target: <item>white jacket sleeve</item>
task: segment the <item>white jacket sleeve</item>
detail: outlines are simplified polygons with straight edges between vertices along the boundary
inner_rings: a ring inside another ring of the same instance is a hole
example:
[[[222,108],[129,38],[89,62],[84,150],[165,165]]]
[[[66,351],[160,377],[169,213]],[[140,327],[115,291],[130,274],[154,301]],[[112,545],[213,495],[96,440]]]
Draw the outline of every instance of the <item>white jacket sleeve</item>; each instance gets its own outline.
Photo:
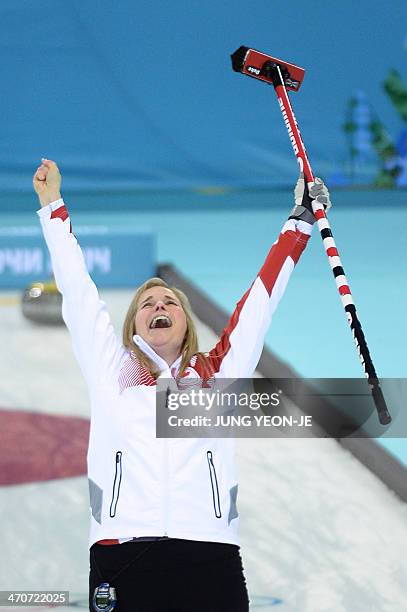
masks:
[[[51,257],[52,266],[57,286],[63,297],[62,315],[71,335],[74,352],[87,383],[91,385],[116,371],[126,351],[116,335],[104,302],[100,300],[97,289],[87,270],[82,251],[72,230],[69,216],[62,198],[36,212],[40,219],[43,232]]]
[[[277,240],[273,245],[259,273],[251,286],[238,303],[232,315],[217,344],[208,354],[210,369],[215,376],[221,378],[248,378],[252,376],[257,366],[263,349],[265,336],[270,325],[272,317],[283,295],[294,268],[310,237],[312,226],[306,222],[289,219],[284,225]]]

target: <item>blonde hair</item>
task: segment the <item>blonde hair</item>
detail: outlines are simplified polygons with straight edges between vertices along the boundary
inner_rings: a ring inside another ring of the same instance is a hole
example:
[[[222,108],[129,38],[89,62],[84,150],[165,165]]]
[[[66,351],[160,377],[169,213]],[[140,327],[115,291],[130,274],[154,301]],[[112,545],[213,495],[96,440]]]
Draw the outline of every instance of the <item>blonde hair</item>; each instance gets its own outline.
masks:
[[[145,282],[137,289],[128,309],[123,326],[123,343],[142,365],[150,371],[152,375],[156,377],[159,373],[156,364],[149,358],[145,354],[134,342],[133,337],[136,332],[135,323],[135,317],[138,307],[141,295],[147,290],[157,286],[161,287],[165,287],[172,291],[180,302],[186,317],[187,328],[181,349],[182,358],[178,376],[182,376],[191,359],[195,355],[200,355],[198,352],[198,339],[195,325],[193,319],[192,310],[187,296],[179,289],[175,287],[171,287],[164,281],[160,278],[154,277],[149,279]]]

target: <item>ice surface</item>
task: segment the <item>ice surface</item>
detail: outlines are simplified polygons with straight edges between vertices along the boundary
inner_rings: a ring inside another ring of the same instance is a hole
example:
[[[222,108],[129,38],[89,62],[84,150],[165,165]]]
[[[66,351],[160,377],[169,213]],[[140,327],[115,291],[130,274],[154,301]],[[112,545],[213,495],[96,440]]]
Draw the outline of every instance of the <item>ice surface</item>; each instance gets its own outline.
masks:
[[[297,612],[364,612],[368,611],[401,612],[407,608],[407,508],[403,503],[351,455],[333,440],[301,439],[243,440],[237,440],[239,476],[238,508],[240,513],[242,552],[253,610]],[[86,477],[77,477],[34,484],[0,487],[1,537],[2,558],[0,576],[0,589],[69,590],[75,605],[64,610],[87,608],[88,550],[88,495]],[[19,307],[19,296],[15,293],[2,293],[0,297],[0,407],[88,417],[89,411],[86,389],[71,352],[69,336],[64,328],[38,327],[23,319]],[[102,292],[118,331],[131,295],[128,291]],[[198,322],[203,351],[209,349],[216,338],[207,327]]]

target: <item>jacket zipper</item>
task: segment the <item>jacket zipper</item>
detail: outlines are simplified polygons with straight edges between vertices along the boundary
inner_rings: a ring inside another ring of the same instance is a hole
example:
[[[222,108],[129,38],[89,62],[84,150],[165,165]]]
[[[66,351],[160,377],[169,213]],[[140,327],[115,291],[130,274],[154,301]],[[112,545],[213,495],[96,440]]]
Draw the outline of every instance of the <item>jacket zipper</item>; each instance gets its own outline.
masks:
[[[168,463],[169,455],[168,440],[164,438],[163,442],[164,446],[163,451],[163,527],[164,537],[168,537],[168,507],[169,485],[169,468]]]
[[[218,482],[216,474],[216,471],[213,460],[213,455],[212,451],[207,451],[207,457],[212,488],[213,502],[215,514],[217,518],[222,518],[220,503],[220,497],[219,493]]]
[[[169,440],[164,437],[163,442],[162,467],[163,485],[162,489],[163,493],[162,512],[163,537],[168,537],[168,523],[169,491]],[[167,388],[166,395],[166,409],[168,406],[168,398],[171,389]]]
[[[115,517],[116,513],[116,509],[119,497],[122,475],[122,452],[117,450],[115,458],[115,474],[113,486],[112,498],[110,506],[110,511],[109,513],[111,518]]]

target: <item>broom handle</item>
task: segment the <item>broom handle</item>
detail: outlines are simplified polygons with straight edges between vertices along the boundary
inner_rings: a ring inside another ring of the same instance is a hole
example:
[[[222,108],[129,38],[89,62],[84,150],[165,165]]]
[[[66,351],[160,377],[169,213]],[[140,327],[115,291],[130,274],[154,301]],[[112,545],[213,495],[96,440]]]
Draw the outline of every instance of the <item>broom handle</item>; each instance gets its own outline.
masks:
[[[323,205],[312,199],[312,207],[323,243],[336,284],[363,368],[368,381],[381,425],[387,425],[392,421],[376,372],[359,319],[357,315],[356,308],[342,264]],[[314,176],[290,101],[281,73],[279,66],[275,65],[273,77],[273,82],[278,101],[294,152],[300,167],[300,171],[304,173],[307,183],[314,182]]]

